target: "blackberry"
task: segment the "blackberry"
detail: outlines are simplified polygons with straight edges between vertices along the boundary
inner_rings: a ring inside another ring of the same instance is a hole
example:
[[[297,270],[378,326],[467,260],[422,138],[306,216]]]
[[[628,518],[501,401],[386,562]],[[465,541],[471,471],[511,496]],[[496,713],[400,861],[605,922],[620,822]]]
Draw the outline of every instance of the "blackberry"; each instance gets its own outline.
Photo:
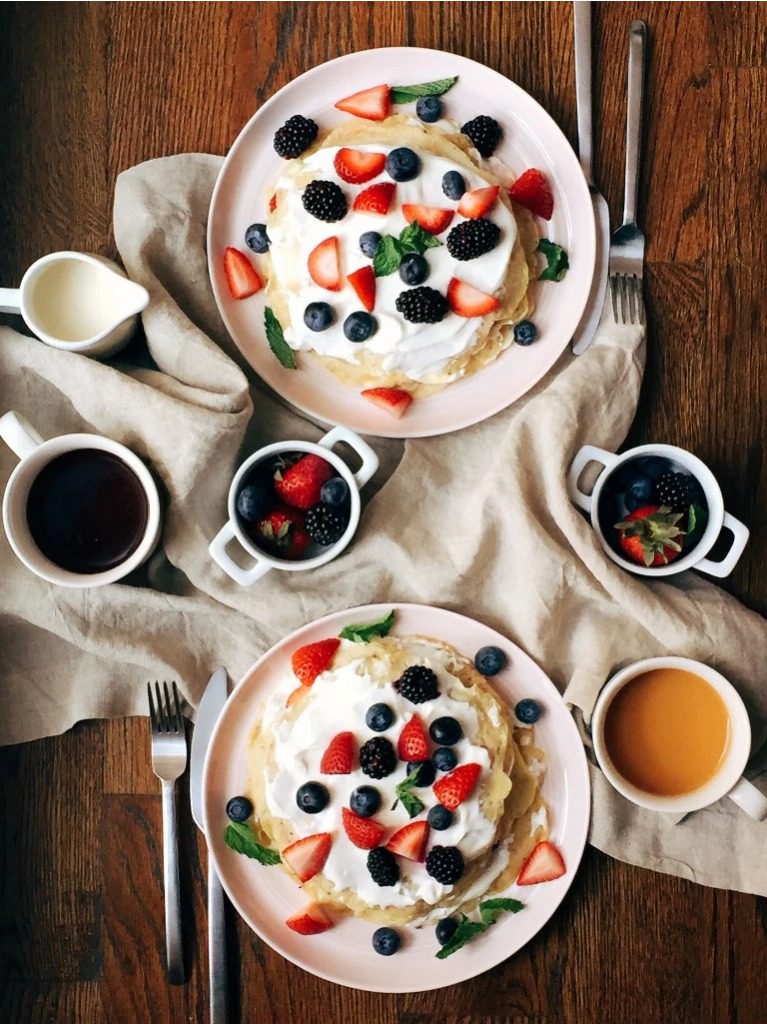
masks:
[[[314,180],[307,185],[302,196],[302,202],[305,209],[308,213],[317,219],[326,222],[334,222],[340,220],[346,215],[348,206],[346,197],[340,187],[334,182],[319,180]]]
[[[395,769],[397,762],[397,756],[394,748],[390,741],[383,737],[373,737],[365,742],[359,750],[359,762],[361,770],[370,778],[377,779],[386,777]]]
[[[446,885],[453,885],[460,879],[464,871],[464,860],[459,848],[452,846],[445,847],[437,845],[430,850],[426,858],[425,865],[428,874],[441,884]]]
[[[294,115],[280,128],[276,132],[274,136],[274,149],[280,157],[287,159],[298,157],[316,139],[318,132],[318,126],[313,120],[299,115]]]
[[[502,130],[497,121],[486,115],[480,115],[462,125],[461,132],[469,138],[482,157],[488,157],[492,155],[502,136]]]
[[[436,323],[441,321],[448,311],[449,307],[447,300],[441,293],[427,286],[420,286],[400,293],[395,302],[395,306],[405,319],[412,323]]]
[[[305,519],[305,528],[311,539],[321,546],[328,546],[339,540],[345,531],[348,524],[348,516],[325,504],[320,503],[313,506],[307,511]]]
[[[670,471],[662,474],[655,485],[655,492],[659,504],[667,506],[676,511],[686,510],[690,504],[694,503],[696,496],[693,478],[683,473]]]
[[[416,665],[407,668],[399,679],[394,682],[394,688],[406,699],[412,703],[417,704],[436,699],[439,694],[439,688],[436,675],[433,670],[425,666]]]
[[[399,881],[400,875],[399,867],[393,854],[382,846],[371,850],[367,857],[367,868],[374,882],[380,886],[393,886]]]
[[[460,261],[466,261],[474,259],[483,254],[492,250],[498,243],[500,236],[500,230],[496,224],[484,218],[478,218],[461,222],[452,228],[447,236],[446,243],[448,251],[453,258]]]

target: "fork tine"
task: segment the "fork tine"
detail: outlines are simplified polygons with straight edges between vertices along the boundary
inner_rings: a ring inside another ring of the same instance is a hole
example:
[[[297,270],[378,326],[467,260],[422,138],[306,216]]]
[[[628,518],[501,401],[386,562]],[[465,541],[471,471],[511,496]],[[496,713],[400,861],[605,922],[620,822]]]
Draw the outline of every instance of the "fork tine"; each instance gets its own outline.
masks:
[[[149,712],[152,730],[154,732],[158,731],[158,721],[152,694],[151,683],[147,682],[147,691],[149,707]]]
[[[175,709],[175,731],[181,734],[184,730],[184,726],[180,703],[176,682],[175,679],[172,683],[172,687]]]
[[[625,325],[630,322],[629,300],[628,287],[628,280],[626,275],[621,275],[621,294],[622,320]]]
[[[167,732],[167,719],[161,691],[159,681],[155,681],[155,690],[159,727],[159,731],[163,732]]]
[[[635,287],[636,279],[634,275],[633,275],[627,279],[627,284],[628,298],[630,322],[633,324],[636,323],[636,310],[635,305],[636,291]]]
[[[618,316],[617,299],[617,281],[615,275],[612,275],[609,280],[612,305],[614,318],[617,322],[619,318]]]
[[[173,731],[173,715],[171,705],[170,695],[167,681],[163,681],[164,701],[164,709],[166,728],[169,733]]]

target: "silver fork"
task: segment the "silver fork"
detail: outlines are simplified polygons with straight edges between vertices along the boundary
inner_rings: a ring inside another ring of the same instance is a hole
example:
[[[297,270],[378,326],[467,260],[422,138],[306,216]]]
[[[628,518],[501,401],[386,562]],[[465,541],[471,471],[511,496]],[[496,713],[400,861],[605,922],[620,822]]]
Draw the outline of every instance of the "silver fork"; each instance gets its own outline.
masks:
[[[187,739],[176,684],[172,682],[172,700],[167,682],[163,682],[161,691],[159,682],[155,682],[155,698],[150,683],[147,687],[152,733],[151,753],[153,771],[162,783],[163,835],[163,854],[167,975],[172,984],[180,984],[184,982],[181,924],[181,911],[178,852],[178,833],[175,800],[175,782],[184,772],[187,762]]]
[[[645,239],[636,222],[644,78],[644,59],[646,39],[646,25],[641,21],[632,21],[629,31],[629,44],[626,157],[623,224],[612,234],[609,258],[609,285],[613,314],[616,322],[624,324],[644,324],[645,320],[642,286]]]

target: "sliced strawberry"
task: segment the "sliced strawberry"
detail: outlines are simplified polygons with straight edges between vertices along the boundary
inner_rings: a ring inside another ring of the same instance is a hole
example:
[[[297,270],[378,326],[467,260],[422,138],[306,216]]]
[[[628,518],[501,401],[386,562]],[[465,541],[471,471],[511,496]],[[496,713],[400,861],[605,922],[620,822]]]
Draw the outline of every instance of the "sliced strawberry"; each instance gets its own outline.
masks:
[[[388,116],[390,108],[390,89],[388,85],[381,85],[360,91],[340,100],[335,104],[335,108],[359,117],[376,121],[384,120]]]
[[[441,778],[433,785],[432,789],[439,802],[448,810],[455,810],[472,792],[481,773],[481,765],[474,763],[468,763],[457,767]]]
[[[348,148],[340,148],[336,154],[334,161],[334,166],[337,174],[342,180],[354,184],[359,184],[370,180],[379,174],[384,170],[386,158],[384,154],[372,152],[361,151]]]
[[[565,863],[558,848],[546,840],[537,844],[523,865],[516,881],[520,885],[532,885],[553,880],[565,874],[566,870]]]
[[[263,281],[246,255],[235,248],[229,246],[224,253],[224,270],[228,286],[233,299],[245,299],[263,288]]]
[[[319,243],[310,253],[307,261],[309,273],[313,281],[321,287],[333,291],[339,291],[342,286],[342,277],[340,269],[340,257],[337,237],[333,236]]]
[[[365,189],[355,197],[352,208],[355,212],[381,215],[386,215],[390,208],[396,187],[393,182],[380,182]]]
[[[481,317],[499,308],[500,302],[496,297],[482,292],[478,289],[456,278],[452,278],[447,288],[447,297],[451,310],[458,315],[466,318]]]
[[[414,713],[403,729],[397,744],[397,752],[400,759],[407,762],[415,762],[429,759],[429,749],[426,731],[422,722],[418,715]]]
[[[276,193],[273,193],[270,198],[268,206],[269,212],[273,212],[277,209],[278,202]]]
[[[412,395],[401,389],[381,387],[362,391],[361,395],[380,408],[399,419],[405,412],[413,400]]]
[[[348,282],[352,285],[360,300],[367,311],[372,312],[375,306],[376,290],[376,277],[373,269],[371,265],[366,265],[346,277]]]
[[[324,774],[333,774],[344,775],[351,774],[354,754],[354,738],[352,732],[341,732],[332,739],[321,759],[320,772]]]
[[[305,511],[320,501],[322,487],[334,474],[333,467],[324,459],[313,453],[307,453],[286,469],[278,469],[274,475],[274,488],[279,497],[288,505]]]
[[[386,849],[395,854],[417,862],[423,862],[425,855],[425,849],[429,831],[428,821],[420,820],[406,825],[395,833],[386,844]]]
[[[303,909],[286,920],[285,924],[294,931],[302,935],[312,935],[321,933],[332,927],[332,922],[323,911],[320,906],[315,903],[311,903]]]
[[[298,877],[301,882],[306,882],[322,870],[332,845],[332,838],[330,833],[325,832],[297,840],[284,849],[281,855],[283,860]]]
[[[549,220],[552,216],[554,205],[553,195],[548,181],[541,171],[533,168],[527,170],[514,182],[509,191],[511,198],[522,206],[544,219]]]
[[[300,685],[290,692],[286,700],[286,707],[290,707],[304,696],[309,691],[309,687],[304,685]]]
[[[319,675],[331,665],[341,641],[337,638],[329,638],[324,640],[303,646],[294,652],[291,659],[292,670],[301,683],[306,686],[311,686]]]
[[[385,831],[384,827],[377,822],[370,818],[363,818],[353,813],[349,808],[342,807],[342,818],[343,826],[350,841],[357,847],[363,849],[372,849],[379,846]]]
[[[410,223],[414,221],[424,230],[433,235],[437,235],[445,230],[452,221],[454,214],[453,210],[415,204],[403,203],[402,208],[403,217]]]
[[[499,186],[487,186],[464,193],[457,208],[459,215],[473,219],[483,217],[496,203],[499,192]]]

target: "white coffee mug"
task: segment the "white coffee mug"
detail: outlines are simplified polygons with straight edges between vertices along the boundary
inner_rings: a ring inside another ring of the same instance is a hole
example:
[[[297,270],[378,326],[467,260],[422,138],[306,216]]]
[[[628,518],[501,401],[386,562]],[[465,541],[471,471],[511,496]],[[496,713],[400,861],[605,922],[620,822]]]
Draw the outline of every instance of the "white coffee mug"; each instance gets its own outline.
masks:
[[[751,730],[748,715],[742,700],[732,684],[717,671],[704,664],[688,658],[668,656],[645,659],[631,664],[613,676],[600,692],[591,721],[591,731],[594,751],[602,772],[614,788],[633,803],[647,809],[678,814],[699,810],[727,796],[757,821],[767,818],[767,797],[742,776],[751,751]],[[710,685],[723,700],[729,717],[729,742],[724,758],[716,774],[697,790],[675,796],[659,796],[636,787],[619,772],[611,759],[605,743],[605,724],[611,704],[623,687],[642,674],[656,669],[676,669],[694,674]]]
[[[18,289],[0,288],[0,312],[20,313],[28,327],[40,340],[53,347],[77,352],[88,356],[103,358],[114,354],[128,342],[138,323],[138,314],[147,306],[150,296],[144,287],[129,280],[120,266],[104,257],[70,251],[47,254],[33,263],[25,273]]]
[[[243,463],[233,479],[228,496],[228,519],[209,546],[209,554],[222,570],[241,586],[250,586],[272,569],[295,572],[316,568],[332,560],[346,548],[356,531],[361,514],[360,488],[372,478],[379,465],[378,457],[371,447],[354,432],[338,425],[321,438],[318,443],[295,441],[278,442],[258,450]],[[345,532],[336,542],[314,557],[296,560],[283,559],[269,554],[254,545],[241,526],[236,509],[237,496],[243,480],[256,464],[266,459],[290,452],[314,453],[332,465],[336,471],[348,484],[350,495],[350,517]],[[334,446],[345,442],[361,459],[361,467],[353,473],[342,458],[333,451]],[[245,569],[237,564],[226,551],[228,544],[236,540],[254,563]]]
[[[24,418],[14,412],[8,412],[0,418],[0,436],[21,460],[8,479],[3,499],[3,524],[11,547],[25,566],[42,579],[61,586],[84,588],[114,583],[134,570],[148,558],[158,543],[161,525],[161,508],[158,490],[150,472],[141,460],[125,446],[101,435],[82,433],[62,435],[46,441]],[[82,574],[66,570],[50,560],[40,551],[30,532],[27,516],[27,500],[33,483],[44,466],[63,453],[84,449],[96,449],[113,454],[132,470],[144,490],[148,505],[147,525],[137,549],[120,564],[102,572]]]
[[[585,445],[576,454],[569,471],[567,481],[570,498],[579,507],[590,514],[592,526],[598,537],[605,552],[614,562],[633,573],[648,576],[668,576],[693,568],[722,579],[732,572],[741,556],[749,538],[749,530],[745,525],[725,510],[721,490],[713,474],[703,462],[693,454],[675,446],[660,444],[646,444],[617,455],[597,447]],[[659,456],[672,462],[672,468],[690,473],[698,482],[703,491],[708,507],[708,522],[701,537],[691,550],[666,565],[644,566],[624,558],[608,543],[601,526],[599,514],[599,503],[607,481],[616,470],[631,460],[648,456]],[[597,480],[590,495],[581,490],[578,483],[581,474],[587,465],[593,461],[604,467]],[[731,531],[733,539],[730,549],[720,562],[707,557],[723,529]]]

